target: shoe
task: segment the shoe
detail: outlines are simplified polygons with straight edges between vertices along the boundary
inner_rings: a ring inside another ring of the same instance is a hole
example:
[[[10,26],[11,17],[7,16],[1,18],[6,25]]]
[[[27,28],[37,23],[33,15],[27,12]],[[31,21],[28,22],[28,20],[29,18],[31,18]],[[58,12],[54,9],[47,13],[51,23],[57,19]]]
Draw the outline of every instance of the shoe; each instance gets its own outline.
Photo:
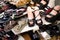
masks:
[[[47,16],[46,14],[45,20],[49,22],[53,23],[57,20],[57,16],[59,12],[60,11],[58,11],[54,9],[52,9],[58,13],[55,15],[51,13],[50,12]]]
[[[33,12],[31,7],[26,8],[28,9],[27,12],[28,19],[28,23],[29,27],[33,27],[35,22],[35,16],[34,12]]]
[[[33,33],[34,32],[30,31],[28,33],[31,39],[34,40],[40,40],[40,37],[38,33],[37,32]]]

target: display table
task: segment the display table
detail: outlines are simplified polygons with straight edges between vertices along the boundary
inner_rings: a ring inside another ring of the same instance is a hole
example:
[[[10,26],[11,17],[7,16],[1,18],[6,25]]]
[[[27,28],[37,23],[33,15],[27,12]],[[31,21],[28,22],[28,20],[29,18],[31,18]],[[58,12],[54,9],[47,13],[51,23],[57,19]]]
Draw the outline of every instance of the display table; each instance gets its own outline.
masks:
[[[15,27],[11,29],[13,33],[17,35],[18,34],[30,31],[31,30],[35,30],[33,31],[38,30],[39,30],[39,25],[38,27],[35,23],[35,26],[31,27],[28,26],[28,24],[23,27],[18,26],[18,25]],[[43,24],[43,25],[47,25],[52,23],[47,22],[44,17],[42,18]],[[20,24],[22,23],[20,22],[19,22]],[[24,22],[23,21],[23,23],[24,23]]]

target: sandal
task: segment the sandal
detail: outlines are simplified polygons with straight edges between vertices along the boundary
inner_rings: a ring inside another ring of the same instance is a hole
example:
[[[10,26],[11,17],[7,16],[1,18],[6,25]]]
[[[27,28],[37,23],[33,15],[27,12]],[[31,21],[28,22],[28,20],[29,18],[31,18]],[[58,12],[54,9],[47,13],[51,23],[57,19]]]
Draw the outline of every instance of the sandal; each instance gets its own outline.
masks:
[[[36,24],[40,27],[42,24],[41,16],[39,11],[37,9],[35,12],[35,18]]]
[[[45,20],[49,22],[53,22],[56,21],[57,18],[57,14],[59,13],[60,12],[54,9],[53,10],[57,12],[57,13],[56,15],[53,14],[48,14],[45,18]]]
[[[29,27],[33,27],[35,22],[34,21],[35,17],[31,7],[28,7],[27,10],[28,15],[27,13],[28,19],[28,23]]]
[[[29,27],[35,26],[34,25],[34,19],[30,19],[32,20],[28,19],[28,23]]]

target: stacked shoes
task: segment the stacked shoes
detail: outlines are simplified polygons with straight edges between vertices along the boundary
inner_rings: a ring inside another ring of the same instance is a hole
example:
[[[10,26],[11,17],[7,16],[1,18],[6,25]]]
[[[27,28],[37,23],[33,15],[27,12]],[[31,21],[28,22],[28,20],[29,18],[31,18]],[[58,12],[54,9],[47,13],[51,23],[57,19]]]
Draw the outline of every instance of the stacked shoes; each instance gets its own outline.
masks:
[[[3,12],[3,13],[0,14],[0,25],[4,26],[7,22],[11,20],[10,16],[8,15],[10,14],[7,14]]]

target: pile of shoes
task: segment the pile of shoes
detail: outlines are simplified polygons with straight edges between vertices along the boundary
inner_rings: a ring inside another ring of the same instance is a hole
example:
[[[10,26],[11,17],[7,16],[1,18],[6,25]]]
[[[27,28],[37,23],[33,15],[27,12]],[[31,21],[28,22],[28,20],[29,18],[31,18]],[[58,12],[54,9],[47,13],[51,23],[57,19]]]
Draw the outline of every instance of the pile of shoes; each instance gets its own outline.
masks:
[[[11,4],[8,2],[5,1],[4,2],[0,2],[0,40],[6,40],[7,39],[7,40],[17,40],[17,38],[18,36],[13,33],[11,29],[13,29],[19,31],[17,33],[20,32],[22,30],[22,28],[24,28],[25,27],[25,23],[27,25],[27,17],[26,16],[28,15],[26,15],[27,13],[26,14],[27,6],[25,5],[25,7],[20,7],[18,8],[15,5]],[[60,35],[60,24],[58,23],[58,24],[49,24],[49,25],[42,25],[39,27],[39,30],[36,31],[35,32],[29,31],[29,32],[26,32],[29,35],[32,40],[40,40],[40,36],[41,36],[46,39],[45,40],[47,39],[50,39],[50,36],[54,36],[54,35],[59,36]],[[57,15],[57,20],[60,20],[60,18],[58,18],[58,17],[60,17],[60,14]],[[45,16],[45,14],[43,14],[44,12],[41,14],[41,17],[43,15]],[[21,20],[22,17],[25,18],[25,20],[23,19]],[[45,33],[46,35],[44,35]],[[25,35],[22,33],[22,34]],[[16,38],[16,39],[13,38]],[[25,13],[25,14],[24,13]],[[26,18],[25,18],[26,17]],[[24,27],[23,26],[24,26]]]

